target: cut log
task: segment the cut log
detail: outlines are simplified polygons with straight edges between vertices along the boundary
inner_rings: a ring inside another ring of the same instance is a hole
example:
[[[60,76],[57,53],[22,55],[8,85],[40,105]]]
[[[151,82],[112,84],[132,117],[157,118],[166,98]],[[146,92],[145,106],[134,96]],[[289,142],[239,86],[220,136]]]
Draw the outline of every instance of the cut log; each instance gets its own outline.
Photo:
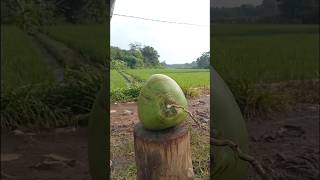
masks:
[[[134,138],[135,156],[137,168],[137,180],[189,180],[194,179],[194,175],[191,156],[190,135],[189,130],[187,124],[183,123],[175,127],[164,130],[158,131],[151,131],[144,128],[140,122],[134,127]]]

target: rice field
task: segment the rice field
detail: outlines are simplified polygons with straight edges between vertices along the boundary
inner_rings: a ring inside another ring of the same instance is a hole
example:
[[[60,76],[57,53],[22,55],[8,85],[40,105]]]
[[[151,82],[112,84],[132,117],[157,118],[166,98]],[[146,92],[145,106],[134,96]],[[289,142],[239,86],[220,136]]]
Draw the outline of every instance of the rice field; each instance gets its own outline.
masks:
[[[213,65],[222,76],[226,79],[231,78],[244,79],[255,82],[270,82],[291,80],[310,79],[319,78],[319,26],[313,25],[213,25],[211,28],[211,60]]]
[[[115,70],[111,70],[110,73],[110,86],[111,90],[116,90],[120,89],[125,88],[127,87],[127,83],[124,78],[120,75],[120,73]]]
[[[208,88],[210,83],[210,79],[209,70],[207,69],[138,69],[136,70],[134,69],[124,71],[128,74],[141,81],[144,81],[148,79],[151,75],[156,74],[164,74],[170,77],[176,81],[179,85],[180,86],[184,88],[194,88],[199,87]]]
[[[151,75],[155,74],[159,74],[159,73],[167,75],[176,81],[182,89],[186,96],[191,97],[197,96],[201,94],[202,90],[201,88],[208,89],[210,84],[209,69],[127,69],[121,71],[121,74],[115,70],[110,70],[110,79],[111,101],[130,101],[135,100],[138,96],[140,91],[143,84]]]
[[[19,87],[25,85],[38,83],[49,82],[54,80],[53,74],[50,70],[46,63],[41,57],[33,46],[31,39],[25,32],[16,27],[12,26],[2,26],[1,43],[1,79],[3,90],[8,90]]]
[[[89,59],[96,62],[100,63],[104,65],[107,55],[106,48],[108,47],[107,40],[107,35],[106,26],[98,24],[94,25],[70,25],[66,24],[64,25],[60,25],[52,26],[44,28],[50,37],[65,44],[71,48],[76,50]]]

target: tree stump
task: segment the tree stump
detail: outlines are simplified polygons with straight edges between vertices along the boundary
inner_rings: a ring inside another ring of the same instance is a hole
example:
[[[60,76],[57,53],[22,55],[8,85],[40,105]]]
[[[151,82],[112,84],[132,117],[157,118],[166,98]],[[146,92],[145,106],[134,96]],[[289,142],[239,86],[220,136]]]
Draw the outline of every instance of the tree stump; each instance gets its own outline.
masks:
[[[190,135],[187,124],[183,123],[175,127],[164,130],[158,131],[151,131],[144,128],[140,122],[134,127],[134,140],[135,156],[137,168],[137,180],[189,180],[194,179],[194,175],[191,156]]]

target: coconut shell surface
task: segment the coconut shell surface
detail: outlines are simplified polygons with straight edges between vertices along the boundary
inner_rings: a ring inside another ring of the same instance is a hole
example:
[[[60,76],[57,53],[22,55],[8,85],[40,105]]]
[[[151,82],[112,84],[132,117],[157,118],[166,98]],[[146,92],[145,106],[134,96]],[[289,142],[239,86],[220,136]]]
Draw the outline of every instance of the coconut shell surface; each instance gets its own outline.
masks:
[[[172,104],[187,108],[187,101],[183,92],[178,84],[174,80],[167,76],[162,74],[154,74],[148,79],[142,88],[140,94],[138,98],[138,113],[139,119],[143,125],[146,129],[155,130],[160,130],[168,128],[175,126],[184,121],[187,117],[187,113],[181,108],[170,106]]]

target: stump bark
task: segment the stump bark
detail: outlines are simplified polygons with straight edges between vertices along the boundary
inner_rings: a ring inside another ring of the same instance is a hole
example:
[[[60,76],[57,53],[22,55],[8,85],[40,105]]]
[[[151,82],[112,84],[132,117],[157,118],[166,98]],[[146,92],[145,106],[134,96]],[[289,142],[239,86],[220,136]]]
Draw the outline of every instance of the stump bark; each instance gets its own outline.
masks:
[[[140,122],[134,127],[134,138],[135,156],[137,168],[137,180],[189,180],[194,179],[194,174],[193,170],[191,154],[190,137],[189,131],[187,125],[183,123],[175,127],[164,130],[158,131],[151,131],[144,128]]]

